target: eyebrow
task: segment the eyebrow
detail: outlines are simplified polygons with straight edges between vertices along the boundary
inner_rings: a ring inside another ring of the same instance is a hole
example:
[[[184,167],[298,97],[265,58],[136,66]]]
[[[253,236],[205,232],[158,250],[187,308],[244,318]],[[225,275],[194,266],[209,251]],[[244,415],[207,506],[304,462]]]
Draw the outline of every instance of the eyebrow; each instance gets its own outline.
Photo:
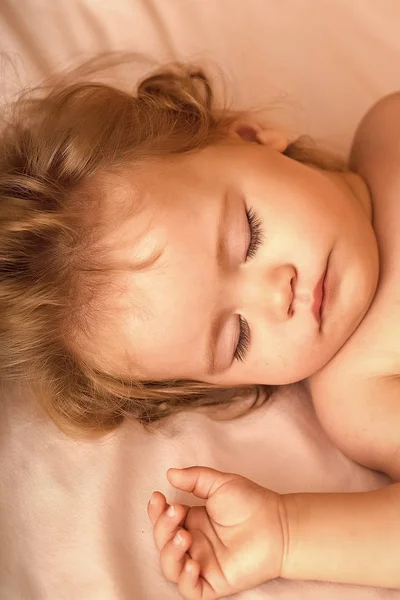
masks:
[[[226,192],[218,217],[216,248],[216,263],[218,267],[218,271],[221,272],[224,266],[226,253],[227,239],[225,223],[226,221],[226,216],[229,205],[229,194]],[[217,342],[223,325],[226,318],[226,314],[218,314],[212,318],[210,330],[207,347],[206,358],[206,375],[212,375],[215,373],[215,355]]]
[[[216,347],[220,332],[224,323],[226,318],[226,314],[219,314],[212,322],[210,332],[208,347],[206,355],[206,363],[207,367],[206,374],[212,376],[215,372],[215,357]]]
[[[216,257],[216,262],[219,270],[221,271],[224,265],[224,259],[226,255],[227,237],[226,227],[225,226],[226,218],[229,206],[229,196],[227,192],[224,197],[224,200],[219,214],[217,230]]]

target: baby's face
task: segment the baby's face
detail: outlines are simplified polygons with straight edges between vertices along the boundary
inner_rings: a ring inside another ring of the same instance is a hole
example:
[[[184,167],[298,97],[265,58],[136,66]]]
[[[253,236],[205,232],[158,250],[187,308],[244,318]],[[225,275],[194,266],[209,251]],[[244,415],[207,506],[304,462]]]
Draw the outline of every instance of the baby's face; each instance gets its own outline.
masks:
[[[328,174],[296,162],[269,148],[237,139],[193,154],[155,161],[125,173],[122,187],[126,196],[140,198],[141,207],[114,230],[107,240],[115,260],[131,261],[134,265],[143,261],[143,268],[120,271],[113,276],[117,291],[111,300],[112,326],[99,333],[98,348],[107,347],[109,361],[105,368],[115,365],[120,374],[131,374],[147,380],[188,379],[228,385],[253,384],[286,384],[306,378],[324,366],[348,339],[363,318],[373,298],[378,276],[376,239],[368,219],[351,192],[343,191]],[[318,316],[318,286],[325,275],[325,294],[321,323]]]

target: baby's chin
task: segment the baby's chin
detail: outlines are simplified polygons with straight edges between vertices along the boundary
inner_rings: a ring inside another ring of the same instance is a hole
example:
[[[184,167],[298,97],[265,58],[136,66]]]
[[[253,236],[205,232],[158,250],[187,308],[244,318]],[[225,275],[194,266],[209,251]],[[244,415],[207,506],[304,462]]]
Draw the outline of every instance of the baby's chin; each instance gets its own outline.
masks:
[[[333,344],[332,343],[327,347],[318,347],[315,351],[310,353],[308,358],[302,356],[299,361],[297,368],[292,368],[292,370],[280,373],[277,371],[270,377],[268,381],[260,381],[261,384],[279,385],[281,386],[295,384],[308,379],[317,374],[321,373],[333,360],[340,352],[352,335],[356,328],[355,326]]]
[[[361,314],[357,320],[353,322],[352,326],[348,328],[336,344],[333,344],[322,360],[322,352],[318,363],[315,363],[313,369],[309,369],[309,373],[302,378],[302,380],[310,379],[314,376],[318,375],[319,377],[329,366],[330,368],[334,362],[337,366],[337,361],[340,360],[341,353],[347,348],[350,343],[353,336],[362,322],[365,315],[368,311],[368,309]]]
[[[337,336],[335,340],[332,332],[326,336],[329,341],[325,353],[323,347],[319,353],[319,364],[315,364],[313,369],[303,379],[309,378],[318,373],[319,374],[332,363],[333,359],[337,360],[339,355],[350,346],[353,337],[365,321],[365,319],[371,307],[373,301],[375,289],[375,287],[367,301],[360,306],[358,312],[352,315],[350,320],[347,322],[342,320],[343,328],[336,327]]]

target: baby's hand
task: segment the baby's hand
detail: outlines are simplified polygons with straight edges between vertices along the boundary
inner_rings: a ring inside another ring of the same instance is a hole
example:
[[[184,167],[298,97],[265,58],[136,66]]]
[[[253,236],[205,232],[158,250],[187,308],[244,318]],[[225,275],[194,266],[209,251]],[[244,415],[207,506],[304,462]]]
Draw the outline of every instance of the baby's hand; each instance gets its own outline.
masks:
[[[266,581],[280,576],[285,547],[283,510],[280,496],[238,475],[222,473],[206,467],[192,467],[185,469],[170,469],[167,475],[171,484],[178,489],[191,492],[197,497],[206,499],[206,505],[201,507],[191,507],[175,504],[169,507],[162,493],[154,492],[147,512],[154,527],[154,539],[160,554],[161,569],[167,580],[177,583],[179,591],[185,600],[212,600],[254,587]]]

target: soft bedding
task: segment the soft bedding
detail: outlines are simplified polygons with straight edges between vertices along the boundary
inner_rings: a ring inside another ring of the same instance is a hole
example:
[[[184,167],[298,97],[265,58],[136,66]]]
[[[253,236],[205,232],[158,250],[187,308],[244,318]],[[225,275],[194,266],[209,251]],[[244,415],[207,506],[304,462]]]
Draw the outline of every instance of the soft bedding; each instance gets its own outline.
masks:
[[[276,400],[236,420],[221,420],[202,414],[181,414],[162,430],[150,434],[134,423],[126,423],[121,429],[99,441],[90,443],[73,441],[58,431],[32,402],[28,391],[19,385],[1,387],[0,420],[0,599],[12,600],[177,600],[177,589],[161,578],[145,508],[152,490],[159,489],[176,499],[164,476],[167,467],[202,464],[242,474],[277,491],[349,491],[373,489],[387,483],[386,478],[351,462],[329,442],[317,422],[309,400],[300,389],[284,391]],[[25,85],[35,84],[56,69],[72,66],[98,52],[124,50],[138,52],[159,61],[192,60],[205,65],[218,64],[223,73],[230,103],[239,108],[260,107],[271,101],[270,118],[282,122],[295,133],[306,133],[344,152],[348,149],[355,126],[369,106],[380,97],[400,87],[400,4],[395,0],[245,0],[38,0],[0,0],[1,50],[7,53],[1,60],[1,97],[5,101]],[[318,583],[276,580],[239,596],[245,600],[378,599],[400,598],[400,591]]]

